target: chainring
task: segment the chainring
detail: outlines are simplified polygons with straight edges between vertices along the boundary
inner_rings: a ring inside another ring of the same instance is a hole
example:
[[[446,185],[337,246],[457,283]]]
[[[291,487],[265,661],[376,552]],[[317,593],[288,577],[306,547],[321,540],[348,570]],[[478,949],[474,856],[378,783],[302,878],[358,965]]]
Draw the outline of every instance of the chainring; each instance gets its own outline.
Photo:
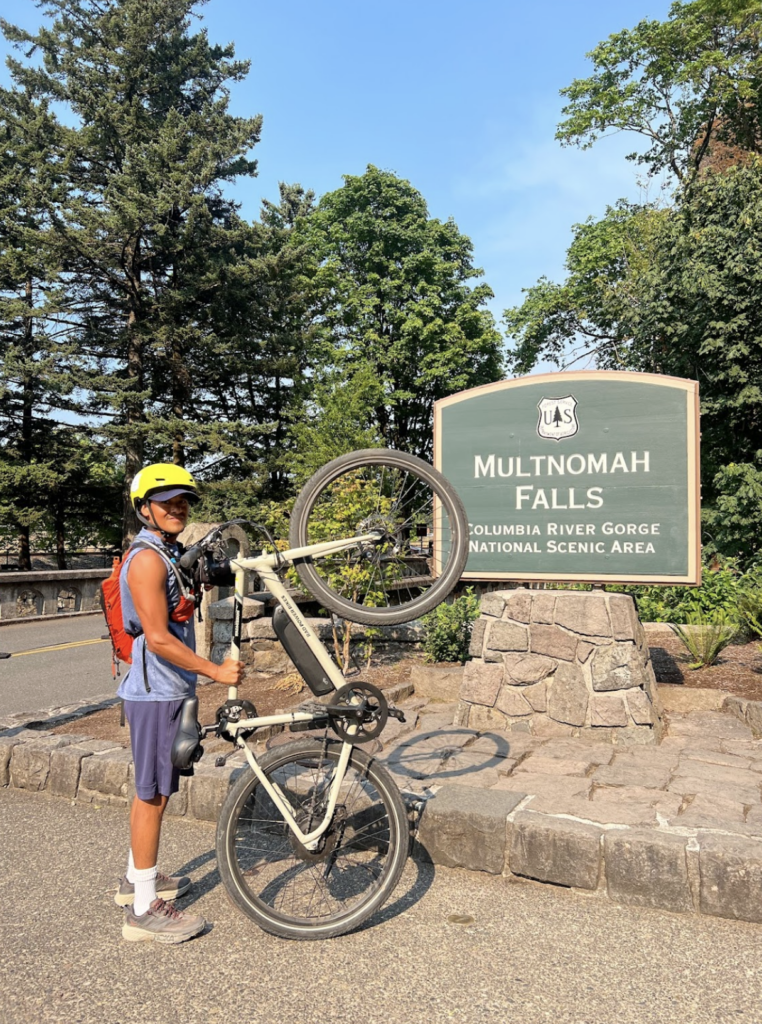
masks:
[[[227,731],[229,727],[235,727],[236,723],[242,719],[258,717],[254,704],[247,700],[233,700],[229,699],[216,711],[216,734],[232,743],[236,743],[236,735],[246,740],[257,730],[254,729],[238,730],[232,735]]]
[[[380,689],[366,682],[346,683],[339,689],[327,710],[333,731],[343,740],[347,742],[361,744],[371,741],[381,733],[388,719],[388,702]],[[353,712],[360,711],[359,717],[355,714],[343,714],[334,708],[342,703]]]

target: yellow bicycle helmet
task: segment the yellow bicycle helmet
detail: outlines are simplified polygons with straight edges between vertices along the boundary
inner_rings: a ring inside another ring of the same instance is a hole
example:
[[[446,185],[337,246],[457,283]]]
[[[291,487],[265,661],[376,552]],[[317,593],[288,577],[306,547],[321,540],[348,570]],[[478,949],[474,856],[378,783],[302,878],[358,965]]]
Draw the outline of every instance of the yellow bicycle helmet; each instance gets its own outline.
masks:
[[[166,501],[181,495],[187,498],[189,502],[196,502],[200,500],[196,483],[192,475],[185,468],[172,464],[151,464],[140,470],[133,479],[130,490],[130,497],[134,510],[138,512],[138,506],[147,501]],[[138,514],[138,518],[143,518]]]

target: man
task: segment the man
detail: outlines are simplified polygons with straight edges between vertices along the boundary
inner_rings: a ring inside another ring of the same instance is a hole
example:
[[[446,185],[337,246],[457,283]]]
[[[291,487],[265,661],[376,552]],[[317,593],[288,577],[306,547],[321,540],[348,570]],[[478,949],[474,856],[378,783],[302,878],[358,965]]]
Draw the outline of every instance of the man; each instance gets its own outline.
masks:
[[[183,591],[183,582],[172,562],[179,557],[177,538],[186,526],[190,503],[199,500],[194,478],[183,468],[169,464],[156,464],[143,468],[132,481],[131,499],[142,528],[126,557],[119,576],[122,615],[126,631],[134,636],[131,668],[118,689],[130,727],[136,790],[130,813],[131,846],[127,870],[115,898],[118,905],[126,907],[122,936],[130,941],[182,942],[200,933],[206,927],[203,917],[178,911],[169,901],[189,891],[190,878],[164,876],[157,868],[161,823],[169,797],[179,789],[179,771],[171,765],[170,752],[184,698],[193,695],[198,672],[223,685],[239,685],[243,669],[241,663],[228,658],[219,666],[196,655],[192,601]]]

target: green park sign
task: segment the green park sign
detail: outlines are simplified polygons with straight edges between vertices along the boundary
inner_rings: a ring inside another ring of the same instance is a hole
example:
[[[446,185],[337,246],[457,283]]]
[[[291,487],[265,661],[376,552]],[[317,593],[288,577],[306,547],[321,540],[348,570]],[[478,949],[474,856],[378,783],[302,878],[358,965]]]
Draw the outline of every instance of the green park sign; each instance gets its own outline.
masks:
[[[537,375],[496,383],[456,394],[435,403],[435,464],[456,487],[468,513],[470,552],[464,579],[487,579],[700,584],[698,384],[693,381],[651,374],[610,371],[590,371]]]

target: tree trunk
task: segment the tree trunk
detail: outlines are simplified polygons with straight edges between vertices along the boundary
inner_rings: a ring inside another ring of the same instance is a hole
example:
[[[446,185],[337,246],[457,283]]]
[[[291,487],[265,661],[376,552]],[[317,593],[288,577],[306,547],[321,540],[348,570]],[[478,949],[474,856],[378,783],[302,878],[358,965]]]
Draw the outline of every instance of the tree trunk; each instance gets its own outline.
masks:
[[[175,430],[173,441],[173,461],[176,465],[185,466],[184,432],[180,424],[184,419],[186,411],[191,399],[191,379],[185,359],[182,344],[178,338],[173,334],[169,352],[172,387],[172,414],[178,424]]]
[[[141,241],[138,235],[130,249],[126,268],[130,284],[128,323],[128,333],[127,370],[128,378],[133,385],[133,393],[126,401],[126,422],[129,429],[125,445],[125,478],[123,488],[123,526],[122,547],[125,551],[134,537],[139,527],[130,498],[130,491],[133,479],[142,467],[145,454],[145,446],[143,428],[145,417],[142,398],[134,397],[143,393],[145,377],[145,342],[139,327],[138,313],[141,301]]]
[[[144,458],[144,439],[141,427],[145,419],[142,405],[137,401],[129,401],[126,412],[127,425],[133,428],[129,433],[125,445],[125,476],[123,488],[123,524],[122,549],[126,550],[138,530],[138,522],[135,516],[130,497],[130,490],[133,479],[142,467]],[[129,325],[130,337],[127,362],[128,377],[135,382],[135,391],[141,391],[143,386],[144,368],[143,340],[136,330],[136,318],[134,310],[129,313]]]
[[[30,530],[28,525],[20,525],[18,537],[18,568],[23,571],[31,571],[32,567],[30,545]]]
[[[24,316],[24,370],[21,401],[22,405],[21,440],[20,446],[22,459],[25,466],[30,466],[33,461],[33,442],[34,380],[29,371],[33,354],[34,338],[33,319],[31,314]],[[30,530],[28,525],[19,527],[19,569],[23,571],[31,571]],[[25,303],[30,312],[33,306],[33,282],[31,277],[27,277],[25,287]],[[32,501],[31,493],[19,495],[31,505]]]
[[[62,570],[67,570],[65,534],[65,520],[63,506],[62,502],[57,502],[55,510],[55,525],[56,547],[57,569]]]

